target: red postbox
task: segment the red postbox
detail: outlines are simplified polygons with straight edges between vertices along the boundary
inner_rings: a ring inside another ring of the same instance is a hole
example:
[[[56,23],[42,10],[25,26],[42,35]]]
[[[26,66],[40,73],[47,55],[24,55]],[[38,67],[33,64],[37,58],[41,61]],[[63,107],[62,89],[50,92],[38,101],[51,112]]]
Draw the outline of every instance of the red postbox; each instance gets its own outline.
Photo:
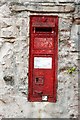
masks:
[[[28,100],[32,102],[40,102],[45,101],[52,102],[56,102],[57,86],[57,68],[58,62],[57,64],[58,54],[58,17],[56,16],[37,15],[36,15],[32,15],[34,16],[30,16],[30,41],[29,58],[29,73],[28,90]]]

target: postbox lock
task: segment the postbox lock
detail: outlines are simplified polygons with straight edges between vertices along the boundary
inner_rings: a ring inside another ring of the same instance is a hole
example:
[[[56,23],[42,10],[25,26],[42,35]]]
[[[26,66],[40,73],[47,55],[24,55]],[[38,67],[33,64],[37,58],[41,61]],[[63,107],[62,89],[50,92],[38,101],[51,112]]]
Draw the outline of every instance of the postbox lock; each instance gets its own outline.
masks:
[[[38,76],[40,77],[36,77],[35,80],[35,84],[41,85],[39,84],[43,85],[44,83],[44,77],[42,76]]]
[[[39,80],[39,78],[36,78],[36,82],[40,81]]]

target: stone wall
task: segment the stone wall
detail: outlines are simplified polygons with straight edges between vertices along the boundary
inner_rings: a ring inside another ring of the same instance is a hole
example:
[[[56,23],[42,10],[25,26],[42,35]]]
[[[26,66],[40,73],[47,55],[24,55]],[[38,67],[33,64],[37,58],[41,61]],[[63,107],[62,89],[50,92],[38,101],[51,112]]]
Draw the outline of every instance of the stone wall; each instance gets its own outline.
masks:
[[[80,1],[76,0],[43,0],[45,1],[39,0],[0,0],[0,118],[32,118],[77,118],[78,116],[78,70],[79,72],[78,65],[78,61],[80,58],[78,58],[79,51],[78,46],[78,41],[80,34],[79,28],[80,26],[79,11],[80,7],[79,5]],[[27,77],[28,69],[29,45],[29,25],[30,15],[58,15],[59,19],[59,37],[58,64],[58,81],[57,98],[57,102],[55,103],[42,102],[40,103],[37,102],[33,103],[27,101],[28,85],[28,75]]]

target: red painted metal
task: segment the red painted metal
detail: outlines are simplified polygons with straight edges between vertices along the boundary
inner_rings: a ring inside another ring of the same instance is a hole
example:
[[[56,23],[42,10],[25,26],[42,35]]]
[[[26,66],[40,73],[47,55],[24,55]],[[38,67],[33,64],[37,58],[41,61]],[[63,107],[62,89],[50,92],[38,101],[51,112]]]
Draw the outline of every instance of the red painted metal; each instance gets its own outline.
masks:
[[[42,102],[40,101],[56,102],[57,90],[57,78],[58,56],[58,18],[57,16],[53,16],[37,15],[32,15],[34,16],[30,16],[30,41],[29,58],[29,69],[28,92],[28,100],[32,102]],[[48,63],[50,67],[49,67],[42,65],[41,66],[43,67],[35,67],[35,64],[39,64],[35,62],[35,59],[43,59],[42,64],[45,64],[45,60],[48,60],[53,63]],[[50,65],[51,64],[51,67]]]

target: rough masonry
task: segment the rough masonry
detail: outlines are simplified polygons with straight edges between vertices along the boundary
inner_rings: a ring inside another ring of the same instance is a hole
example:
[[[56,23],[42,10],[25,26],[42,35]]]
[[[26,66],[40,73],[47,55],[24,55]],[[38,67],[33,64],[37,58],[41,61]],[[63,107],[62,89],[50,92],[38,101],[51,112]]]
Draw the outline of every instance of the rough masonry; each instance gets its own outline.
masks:
[[[80,56],[78,57],[80,50],[78,46],[79,44],[80,30],[79,32],[80,22],[80,1],[78,0],[0,0],[0,118],[77,118],[78,116],[78,70],[79,72],[78,63],[79,59],[80,61]],[[28,87],[28,69],[29,47],[29,25],[30,15],[57,15],[59,18],[59,33],[58,42],[59,40],[58,49],[58,81],[57,98],[57,102],[55,103],[41,102],[43,103],[31,103],[27,101]]]

